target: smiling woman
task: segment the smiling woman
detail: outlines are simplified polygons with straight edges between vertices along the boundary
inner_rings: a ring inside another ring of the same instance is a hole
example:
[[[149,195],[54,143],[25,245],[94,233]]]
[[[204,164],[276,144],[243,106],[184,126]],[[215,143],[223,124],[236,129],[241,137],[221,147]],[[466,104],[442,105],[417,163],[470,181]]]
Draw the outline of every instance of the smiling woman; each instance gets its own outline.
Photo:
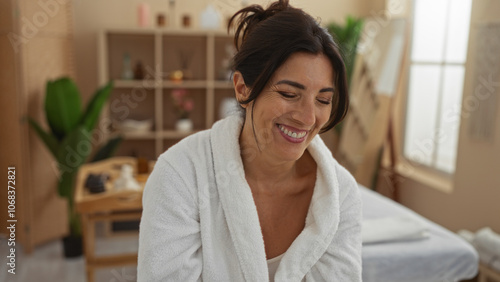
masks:
[[[266,150],[271,154],[285,153],[287,150],[287,155],[273,156],[273,160],[280,162],[282,160],[295,161],[300,158],[311,141],[329,120],[332,109],[331,103],[333,96],[333,69],[328,59],[322,54],[312,54],[301,52],[292,55],[274,74],[258,99],[242,106],[248,110],[252,118],[246,119],[240,139],[240,144],[246,144],[246,147],[258,147],[261,151]],[[251,91],[246,85],[241,72],[236,71],[234,75],[234,81],[236,96],[239,101],[246,101]],[[270,132],[270,137],[263,141],[259,141],[259,137],[253,132]],[[260,144],[264,141],[268,144]]]
[[[287,1],[276,1],[266,9],[255,4],[236,12],[229,25],[237,21],[235,39],[238,51],[233,59],[233,81],[236,97],[242,109],[242,114],[219,121],[211,129],[189,136],[160,156],[144,190],[143,209],[140,231],[138,281],[361,281],[361,201],[355,180],[332,156],[318,134],[330,129],[344,118],[348,104],[345,68],[337,46],[330,35],[309,15],[289,5]]]

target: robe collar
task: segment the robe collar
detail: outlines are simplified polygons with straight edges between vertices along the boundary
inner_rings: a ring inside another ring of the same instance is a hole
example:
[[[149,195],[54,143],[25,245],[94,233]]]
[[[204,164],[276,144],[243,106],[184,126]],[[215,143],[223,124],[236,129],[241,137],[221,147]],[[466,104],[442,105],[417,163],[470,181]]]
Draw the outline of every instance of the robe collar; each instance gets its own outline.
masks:
[[[256,206],[249,186],[246,180],[242,160],[240,155],[239,136],[243,122],[243,118],[239,116],[230,116],[214,124],[210,134],[216,184],[232,242],[235,248],[245,281],[268,281],[267,264],[264,243]],[[309,152],[317,164],[317,177],[311,202],[306,219],[305,227],[286,252],[281,261],[276,276],[291,281],[300,281],[311,268],[325,252],[332,240],[338,228],[339,220],[339,186],[336,174],[335,162],[327,148],[319,136],[315,136],[308,148]]]

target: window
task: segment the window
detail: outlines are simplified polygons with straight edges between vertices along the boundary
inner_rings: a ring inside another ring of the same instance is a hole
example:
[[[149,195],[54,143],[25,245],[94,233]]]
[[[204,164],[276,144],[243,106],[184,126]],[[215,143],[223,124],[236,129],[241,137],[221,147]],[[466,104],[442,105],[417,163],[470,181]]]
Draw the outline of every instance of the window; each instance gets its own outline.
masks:
[[[471,0],[414,0],[413,28],[410,57],[409,83],[407,93],[407,104],[404,149],[404,155],[407,159],[432,168],[452,174],[455,170],[460,115],[468,40],[471,8]]]

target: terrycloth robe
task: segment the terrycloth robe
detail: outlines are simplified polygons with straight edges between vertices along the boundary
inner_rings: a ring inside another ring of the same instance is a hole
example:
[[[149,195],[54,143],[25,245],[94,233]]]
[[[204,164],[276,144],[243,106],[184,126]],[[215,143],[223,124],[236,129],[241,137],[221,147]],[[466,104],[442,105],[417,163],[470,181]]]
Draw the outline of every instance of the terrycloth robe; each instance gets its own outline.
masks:
[[[167,281],[269,281],[264,243],[256,206],[249,186],[246,180],[238,141],[243,119],[238,116],[231,116],[214,124],[212,128],[187,137],[160,156],[146,184],[143,196],[143,212],[140,228],[138,262],[138,282]],[[317,176],[313,194],[303,230],[285,253],[275,275],[275,281],[361,281],[361,202],[357,184],[352,176],[336,162],[320,137],[316,136],[307,148],[317,164]]]

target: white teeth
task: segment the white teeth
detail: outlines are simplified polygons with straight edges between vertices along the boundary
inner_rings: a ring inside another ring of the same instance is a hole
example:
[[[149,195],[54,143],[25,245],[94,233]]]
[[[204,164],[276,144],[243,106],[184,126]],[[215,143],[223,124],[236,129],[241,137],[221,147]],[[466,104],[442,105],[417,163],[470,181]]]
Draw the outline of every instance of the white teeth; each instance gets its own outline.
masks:
[[[279,127],[281,131],[285,133],[287,135],[293,138],[301,138],[305,136],[306,134],[306,132],[297,133],[295,132],[290,131],[285,128],[281,125]]]

